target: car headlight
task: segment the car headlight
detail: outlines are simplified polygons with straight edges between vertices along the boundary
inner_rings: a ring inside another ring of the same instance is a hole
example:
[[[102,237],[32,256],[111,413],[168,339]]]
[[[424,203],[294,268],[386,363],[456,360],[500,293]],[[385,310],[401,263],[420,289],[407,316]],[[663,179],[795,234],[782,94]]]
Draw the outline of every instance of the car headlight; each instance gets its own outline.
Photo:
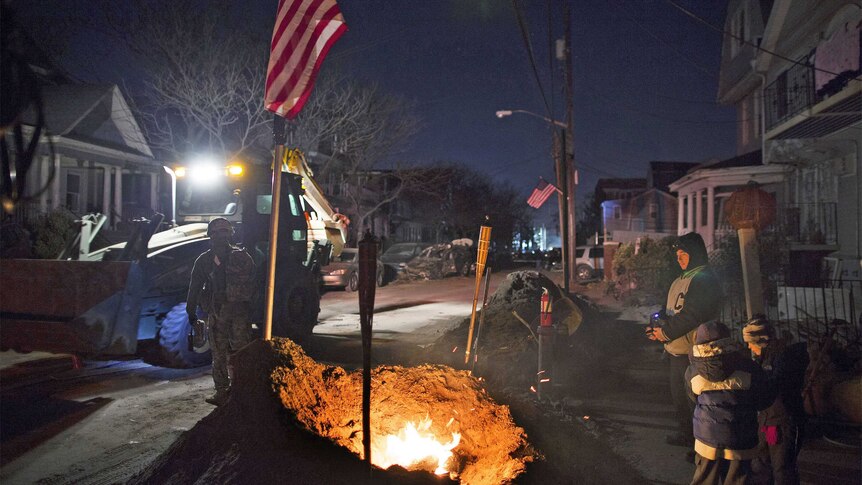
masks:
[[[346,270],[344,269],[337,269],[339,270],[335,270],[330,273],[332,275],[342,275],[346,273]]]

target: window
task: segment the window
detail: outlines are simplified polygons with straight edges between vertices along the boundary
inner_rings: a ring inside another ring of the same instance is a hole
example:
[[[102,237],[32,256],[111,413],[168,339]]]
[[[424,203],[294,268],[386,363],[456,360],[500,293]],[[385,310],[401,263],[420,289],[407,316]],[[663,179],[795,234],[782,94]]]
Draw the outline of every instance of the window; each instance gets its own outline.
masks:
[[[614,219],[621,219],[621,207],[617,205],[618,206],[614,206]]]
[[[756,94],[752,97],[753,109],[753,115],[752,119],[753,123],[753,135],[755,139],[759,139],[761,135],[761,98],[758,97],[758,94]]]
[[[732,38],[730,39],[731,47],[731,57],[735,57],[740,51],[742,47],[748,39],[748,30],[746,24],[747,20],[745,12],[745,4],[743,3],[732,19],[731,30]]]
[[[652,219],[657,219],[658,213],[658,205],[654,203],[650,203],[652,204],[649,204],[649,218]]]
[[[66,187],[65,206],[71,211],[75,213],[79,212],[80,208],[80,175],[75,173],[67,173],[66,178]]]

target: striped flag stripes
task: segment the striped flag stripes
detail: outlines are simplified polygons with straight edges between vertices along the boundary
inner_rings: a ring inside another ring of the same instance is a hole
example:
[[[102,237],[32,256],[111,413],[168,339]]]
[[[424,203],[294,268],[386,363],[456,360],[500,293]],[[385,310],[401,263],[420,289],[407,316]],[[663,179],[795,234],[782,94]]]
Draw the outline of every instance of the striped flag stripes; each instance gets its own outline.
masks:
[[[537,209],[541,207],[554,191],[559,189],[555,186],[545,181],[544,179],[540,178],[539,182],[527,200],[527,204],[532,207]]]
[[[347,29],[344,19],[335,0],[280,0],[271,43],[271,53],[267,72],[264,103],[267,110],[286,118],[296,117],[309,97],[322,62],[331,47]]]

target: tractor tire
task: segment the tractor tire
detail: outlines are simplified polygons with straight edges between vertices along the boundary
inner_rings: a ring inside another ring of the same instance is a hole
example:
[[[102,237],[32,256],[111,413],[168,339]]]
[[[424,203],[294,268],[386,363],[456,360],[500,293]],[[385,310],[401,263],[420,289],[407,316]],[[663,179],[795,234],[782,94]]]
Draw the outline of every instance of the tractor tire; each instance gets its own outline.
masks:
[[[311,335],[316,324],[319,311],[319,295],[309,288],[302,286],[294,286],[289,292],[287,297],[279,310],[274,330],[276,336],[285,337],[297,340],[301,340]]]
[[[350,292],[354,292],[358,290],[358,272],[352,272],[349,276],[347,282],[345,286],[345,291]]]
[[[162,322],[158,337],[161,352],[160,357],[161,364],[167,367],[178,368],[191,368],[204,366],[212,362],[211,350],[201,353],[188,349],[188,337],[190,330],[190,325],[186,310],[186,303],[182,302],[173,307]]]
[[[581,264],[576,267],[576,275],[577,281],[582,282],[588,281],[593,278],[594,274],[593,269],[589,266],[585,264]]]

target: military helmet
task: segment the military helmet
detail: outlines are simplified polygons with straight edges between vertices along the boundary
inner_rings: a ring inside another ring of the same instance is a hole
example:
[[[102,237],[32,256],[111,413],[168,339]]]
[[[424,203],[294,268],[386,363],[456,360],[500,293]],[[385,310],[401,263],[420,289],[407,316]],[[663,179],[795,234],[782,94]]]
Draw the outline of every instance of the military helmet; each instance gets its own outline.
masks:
[[[218,217],[211,220],[208,225],[207,232],[207,236],[210,237],[217,231],[223,230],[227,230],[233,236],[233,228],[230,222],[226,219],[222,217]]]

